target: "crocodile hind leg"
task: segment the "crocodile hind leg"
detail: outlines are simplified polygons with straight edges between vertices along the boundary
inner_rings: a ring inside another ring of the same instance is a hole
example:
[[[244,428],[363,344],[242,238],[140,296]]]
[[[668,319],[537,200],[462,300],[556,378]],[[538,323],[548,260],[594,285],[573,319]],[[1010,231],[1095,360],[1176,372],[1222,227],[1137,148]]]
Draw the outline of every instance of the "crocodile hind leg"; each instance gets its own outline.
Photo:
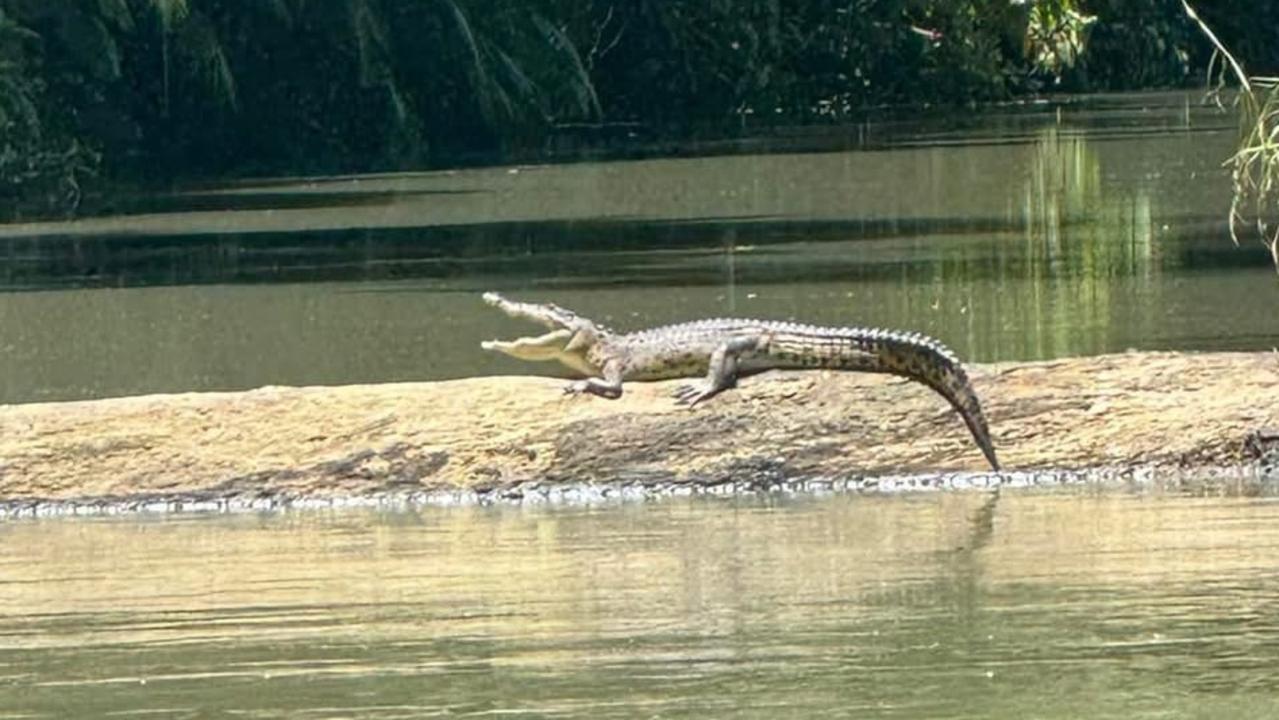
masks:
[[[759,339],[755,337],[740,337],[732,339],[716,348],[711,355],[707,374],[701,382],[681,385],[673,394],[679,404],[691,407],[735,386],[737,380],[739,359],[743,353],[754,351],[759,346]]]

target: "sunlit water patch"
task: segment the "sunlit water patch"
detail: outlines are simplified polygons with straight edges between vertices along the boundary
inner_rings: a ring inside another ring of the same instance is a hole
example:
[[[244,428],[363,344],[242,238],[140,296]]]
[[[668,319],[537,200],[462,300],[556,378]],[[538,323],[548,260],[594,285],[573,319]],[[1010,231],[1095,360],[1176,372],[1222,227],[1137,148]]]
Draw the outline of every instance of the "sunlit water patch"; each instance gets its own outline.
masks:
[[[20,717],[188,717],[224,712],[246,717],[550,716],[572,718],[656,716],[811,717],[1261,717],[1279,711],[1279,600],[1279,503],[1268,499],[976,492],[885,497],[678,499],[606,507],[424,509],[417,512],[317,511],[266,514],[9,521],[0,531],[0,715]]]

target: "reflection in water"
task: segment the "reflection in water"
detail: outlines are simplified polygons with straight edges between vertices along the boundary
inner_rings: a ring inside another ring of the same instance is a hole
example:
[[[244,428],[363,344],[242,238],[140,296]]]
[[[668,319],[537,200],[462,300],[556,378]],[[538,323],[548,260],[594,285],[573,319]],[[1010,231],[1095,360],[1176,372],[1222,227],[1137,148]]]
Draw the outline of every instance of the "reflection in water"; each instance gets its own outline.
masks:
[[[1231,190],[1218,164],[1234,141],[1227,117],[1187,109],[1179,95],[1172,104],[1127,97],[1098,108],[1016,116],[976,115],[962,132],[920,127],[914,140],[867,151],[687,158],[348,178],[232,187],[194,195],[188,208],[129,217],[101,218],[47,228],[0,227],[0,281],[16,292],[0,293],[0,403],[291,384],[378,382],[548,370],[480,354],[479,341],[518,332],[476,300],[483,289],[557,302],[624,329],[726,314],[916,329],[937,336],[974,361],[1018,360],[1140,349],[1269,349],[1279,343],[1279,313],[1251,312],[1279,295],[1264,249],[1232,247],[1223,221]]]
[[[822,499],[677,500],[594,509],[427,509],[411,514],[331,513],[13,522],[0,529],[7,552],[0,562],[0,714],[36,717],[229,711],[256,717],[462,715],[844,717],[1110,717],[1267,716],[1279,709],[1274,667],[1279,661],[1279,504],[1257,500],[1004,493],[899,497],[839,496]]]
[[[1033,301],[1025,321],[1039,324],[1041,331],[1032,335],[1035,344],[1023,354],[1032,357],[1051,357],[1071,353],[1073,343],[1070,335],[1085,327],[1092,336],[1110,334],[1114,300],[1112,290],[1128,281],[1141,287],[1145,308],[1161,305],[1162,284],[1149,282],[1155,268],[1155,243],[1151,217],[1151,186],[1141,184],[1119,188],[1103,186],[1101,158],[1083,133],[1063,133],[1056,127],[1044,129],[1037,140],[1030,175],[1026,184],[1025,237],[1026,274]]]

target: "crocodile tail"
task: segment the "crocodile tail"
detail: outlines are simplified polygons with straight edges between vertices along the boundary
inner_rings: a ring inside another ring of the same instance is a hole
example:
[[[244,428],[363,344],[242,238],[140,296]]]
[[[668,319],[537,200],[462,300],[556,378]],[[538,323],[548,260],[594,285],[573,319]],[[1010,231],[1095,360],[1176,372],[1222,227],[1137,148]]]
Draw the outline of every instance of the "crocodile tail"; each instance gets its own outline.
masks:
[[[980,402],[962,365],[954,354],[944,345],[935,339],[916,333],[902,334],[886,332],[875,353],[881,365],[881,371],[903,376],[926,385],[940,394],[958,411],[984,455],[994,470],[1000,469],[987,424]]]
[[[894,374],[924,384],[940,394],[958,411],[992,468],[998,471],[1000,467],[980,402],[960,362],[953,352],[937,340],[919,333],[907,333],[878,329],[852,328],[829,328],[781,323],[768,326],[766,341],[760,349],[779,367],[820,367],[852,371]]]

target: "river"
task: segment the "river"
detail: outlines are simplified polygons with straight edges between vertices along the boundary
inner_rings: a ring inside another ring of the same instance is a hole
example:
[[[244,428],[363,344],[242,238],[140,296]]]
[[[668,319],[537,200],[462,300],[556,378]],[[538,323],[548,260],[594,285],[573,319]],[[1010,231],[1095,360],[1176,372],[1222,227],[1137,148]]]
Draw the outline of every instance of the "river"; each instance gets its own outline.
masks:
[[[480,341],[529,329],[496,316],[478,300],[485,289],[561,304],[622,329],[717,315],[738,315],[913,329],[936,335],[972,361],[1024,360],[1140,349],[1268,349],[1279,345],[1279,284],[1259,242],[1236,247],[1228,239],[1229,178],[1220,163],[1233,151],[1233,116],[1199,104],[1194,93],[1103,97],[1069,105],[1034,104],[899,123],[860,126],[824,139],[841,149],[544,165],[352,177],[267,180],[138,196],[81,221],[0,226],[0,403],[284,385],[368,383],[530,372],[533,367],[479,352]]]
[[[11,521],[0,527],[0,717],[236,717],[257,718],[556,717],[1170,718],[1269,717],[1279,712],[1279,503],[1273,500],[1080,493],[981,493],[671,500],[595,507],[422,509],[415,512],[301,512]]]
[[[1062,490],[712,497],[535,507],[441,507],[6,519],[0,534],[0,718],[674,717],[1097,718],[1268,717],[1279,712],[1279,505],[1273,497],[1207,497],[1075,487]],[[1225,233],[1232,120],[1183,93],[1010,107],[904,123],[869,124],[762,153],[723,154],[354,177],[264,180],[116,199],[85,220],[0,226],[0,403],[284,385],[383,382],[542,370],[479,352],[480,340],[527,331],[478,302],[484,289],[563,304],[622,328],[726,314],[911,328],[939,336],[972,361],[998,361],[1144,349],[1268,349],[1279,344],[1279,284],[1261,246],[1233,247]]]

